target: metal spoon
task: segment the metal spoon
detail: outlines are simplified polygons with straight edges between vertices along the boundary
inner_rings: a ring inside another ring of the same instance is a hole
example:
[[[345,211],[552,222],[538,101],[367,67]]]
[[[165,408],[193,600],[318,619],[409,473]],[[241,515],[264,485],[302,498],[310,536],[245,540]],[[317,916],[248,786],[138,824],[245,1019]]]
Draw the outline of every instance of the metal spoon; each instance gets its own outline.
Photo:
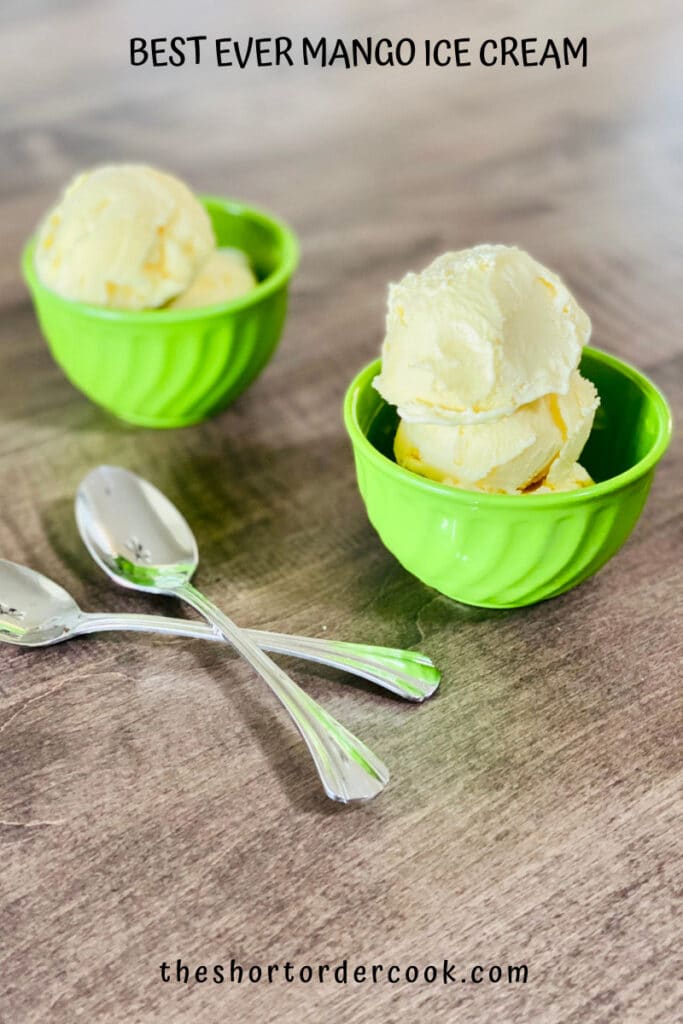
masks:
[[[152,484],[120,467],[100,466],[87,475],[78,489],[75,508],[78,527],[83,540],[94,559],[113,580],[128,588],[178,597],[194,607],[257,671],[286,708],[307,744],[326,792],[331,799],[346,802],[371,799],[384,789],[389,779],[388,769],[367,747],[311,698],[242,631],[189,582],[198,565],[198,549],[190,527],[175,506]]]
[[[121,613],[84,613],[66,589],[36,571],[0,558],[0,641],[31,648],[50,646],[79,635],[123,630],[224,641],[208,624],[169,617]],[[290,636],[256,630],[243,630],[262,649],[328,665],[362,677],[408,700],[420,701],[432,694],[439,684],[439,673],[424,656],[414,652]]]

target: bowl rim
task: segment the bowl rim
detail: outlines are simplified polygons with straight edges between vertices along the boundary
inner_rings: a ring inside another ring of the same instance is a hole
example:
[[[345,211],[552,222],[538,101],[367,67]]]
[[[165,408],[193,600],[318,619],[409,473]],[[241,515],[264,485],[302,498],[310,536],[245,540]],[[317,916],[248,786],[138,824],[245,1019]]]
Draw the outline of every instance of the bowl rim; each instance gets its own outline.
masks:
[[[634,466],[608,479],[577,490],[552,493],[522,495],[474,491],[431,480],[404,468],[385,456],[370,442],[360,426],[357,415],[359,394],[369,386],[381,367],[381,358],[375,359],[358,372],[347,389],[343,407],[344,423],[354,448],[359,448],[380,470],[426,491],[444,496],[453,501],[470,506],[506,507],[519,509],[522,500],[524,507],[541,508],[583,503],[623,489],[641,478],[657,464],[668,447],[672,433],[672,413],[666,398],[650,379],[630,364],[613,355],[593,347],[586,346],[583,351],[629,378],[638,385],[655,406],[658,420],[658,433],[650,449]]]
[[[37,235],[32,235],[25,244],[22,252],[21,267],[25,281],[33,294],[40,293],[80,314],[100,320],[117,321],[127,324],[179,323],[236,312],[257,304],[277,290],[289,280],[299,263],[300,247],[296,235],[286,222],[263,208],[230,198],[198,193],[197,197],[205,208],[217,207],[265,226],[274,233],[281,243],[282,255],[278,265],[267,277],[248,293],[226,302],[191,308],[174,310],[165,308],[136,310],[112,309],[67,298],[54,291],[42,282],[36,270],[34,256]]]

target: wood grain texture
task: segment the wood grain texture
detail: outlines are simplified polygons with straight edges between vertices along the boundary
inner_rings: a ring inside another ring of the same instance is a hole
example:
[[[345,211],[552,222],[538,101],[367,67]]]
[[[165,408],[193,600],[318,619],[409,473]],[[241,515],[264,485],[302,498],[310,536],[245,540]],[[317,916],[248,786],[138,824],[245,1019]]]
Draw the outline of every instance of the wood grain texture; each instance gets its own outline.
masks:
[[[382,755],[393,770],[392,787],[370,806],[344,810],[326,802],[302,744],[269,696],[238,659],[212,645],[116,636],[89,638],[43,653],[0,650],[0,1020],[13,1024],[92,1022],[470,1022],[663,1023],[680,1019],[680,790],[683,450],[679,433],[664,461],[642,521],[626,547],[596,578],[564,597],[523,611],[496,613],[457,606],[411,579],[382,547],[365,518],[338,409],[346,382],[379,347],[387,283],[443,251],[483,241],[517,242],[564,276],[593,319],[595,344],[638,363],[664,388],[679,419],[683,414],[681,112],[681,24],[679,3],[427,3],[247,4],[55,3],[5,4],[0,66],[0,495],[0,553],[60,579],[88,610],[176,611],[168,602],[115,591],[89,561],[73,526],[72,497],[81,475],[98,462],[120,463],[150,477],[184,509],[201,543],[200,585],[242,624],[422,648],[445,670],[442,692],[428,707],[412,708],[329,673],[287,662],[295,678]],[[21,244],[64,180],[82,166],[109,159],[148,160],[178,172],[195,187],[262,203],[288,218],[302,238],[303,257],[281,350],[257,384],[221,418],[173,433],[134,430],[110,419],[73,390],[47,355],[17,269]],[[584,70],[289,70],[239,73],[208,67],[150,71],[127,68],[127,37],[179,32],[219,35],[589,35],[590,67]],[[191,964],[304,962],[505,964],[528,963],[528,985],[162,985],[157,965],[179,957]]]

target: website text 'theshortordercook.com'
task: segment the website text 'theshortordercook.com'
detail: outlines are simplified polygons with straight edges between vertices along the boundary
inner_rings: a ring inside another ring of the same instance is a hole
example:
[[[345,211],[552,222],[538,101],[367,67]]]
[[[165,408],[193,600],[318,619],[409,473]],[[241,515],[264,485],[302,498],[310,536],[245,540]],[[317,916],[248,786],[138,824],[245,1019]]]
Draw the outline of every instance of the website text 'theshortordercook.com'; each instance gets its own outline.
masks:
[[[158,968],[160,980],[165,983],[188,984],[266,985],[271,984],[330,984],[334,985],[363,984],[420,984],[435,985],[492,983],[497,984],[527,984],[529,973],[527,964],[499,964],[485,965],[477,964],[464,967],[448,959],[437,962],[400,964],[394,963],[354,963],[346,959],[333,963],[298,963],[288,960],[282,962],[241,964],[233,958],[228,963],[192,964],[179,959],[162,962]]]

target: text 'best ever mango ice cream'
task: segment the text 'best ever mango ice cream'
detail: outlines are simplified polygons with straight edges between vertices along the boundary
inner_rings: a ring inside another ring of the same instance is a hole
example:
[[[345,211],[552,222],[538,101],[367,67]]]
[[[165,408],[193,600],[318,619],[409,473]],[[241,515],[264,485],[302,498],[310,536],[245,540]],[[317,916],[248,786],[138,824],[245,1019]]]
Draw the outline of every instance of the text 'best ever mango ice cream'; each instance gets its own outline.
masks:
[[[101,166],[78,175],[66,189],[59,203],[47,214],[39,228],[35,253],[35,269],[44,284],[65,298],[114,309],[131,310],[157,309],[162,307],[191,308],[228,301],[252,289],[257,284],[245,255],[237,250],[217,250],[211,221],[203,205],[178,178],[146,165],[118,164]]]
[[[513,247],[486,245],[442,255],[420,274],[411,273],[390,288],[386,335],[382,355],[382,370],[374,385],[386,400],[398,407],[400,422],[395,441],[395,457],[402,466],[427,477],[463,488],[500,493],[545,492],[585,487],[593,481],[577,462],[590,432],[599,400],[594,386],[577,372],[582,349],[590,336],[590,321],[561,280],[523,251]]]

